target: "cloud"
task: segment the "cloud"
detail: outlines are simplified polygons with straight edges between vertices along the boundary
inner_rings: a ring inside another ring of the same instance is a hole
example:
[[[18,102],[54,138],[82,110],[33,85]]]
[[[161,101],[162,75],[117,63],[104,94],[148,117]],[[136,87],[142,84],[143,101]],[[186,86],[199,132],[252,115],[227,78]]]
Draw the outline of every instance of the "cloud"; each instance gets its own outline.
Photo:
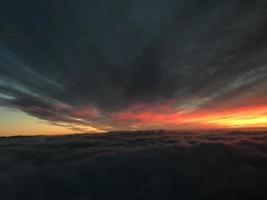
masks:
[[[86,1],[78,0],[74,2],[69,0],[63,2],[49,0],[41,3],[31,0],[22,3],[17,0],[2,0],[0,11],[1,25],[0,32],[0,102],[2,106],[15,107],[31,115],[50,121],[58,121],[65,122],[73,118],[73,112],[65,112],[62,120],[62,110],[52,110],[59,104],[79,110],[86,107],[99,111],[99,118],[92,118],[87,116],[80,116],[84,122],[97,128],[99,125],[119,129],[110,116],[115,112],[124,111],[135,105],[163,105],[167,102],[176,101],[175,106],[190,108],[211,107],[230,101],[234,98],[242,98],[265,96],[265,91],[267,80],[266,49],[266,17],[265,12],[267,5],[264,0],[246,1],[236,0],[229,2],[219,2],[194,0],[140,1]],[[10,98],[2,98],[4,94]],[[26,105],[24,101],[32,103]]]
[[[265,199],[267,186],[266,159],[267,150],[266,145],[267,139],[266,132],[198,132],[193,133],[185,132],[181,133],[157,131],[150,131],[146,132],[116,132],[98,135],[76,135],[52,137],[41,136],[35,137],[19,137],[1,138],[0,143],[1,150],[0,155],[0,194],[2,199],[45,199],[90,199],[94,200],[107,198],[112,199],[206,199]]]

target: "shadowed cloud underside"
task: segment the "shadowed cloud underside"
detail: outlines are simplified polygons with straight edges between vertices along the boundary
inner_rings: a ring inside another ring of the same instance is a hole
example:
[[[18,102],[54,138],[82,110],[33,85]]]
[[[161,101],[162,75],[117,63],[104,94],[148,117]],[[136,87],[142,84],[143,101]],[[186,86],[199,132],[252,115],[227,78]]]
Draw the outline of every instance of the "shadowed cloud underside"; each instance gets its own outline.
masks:
[[[105,131],[122,129],[127,130],[166,128],[173,129],[208,128],[234,128],[267,127],[267,36],[267,2],[263,0],[240,0],[224,1],[202,0],[146,0],[123,0],[61,1],[57,0],[37,1],[2,0],[0,4],[0,94],[1,115],[0,120],[0,134],[14,134],[25,133],[27,124],[33,123],[37,126],[42,123],[55,128],[56,132],[64,133],[82,131]],[[13,116],[14,110],[21,111],[27,115],[16,114],[24,119],[26,125],[17,127],[18,131],[9,131],[5,121]],[[42,134],[47,132],[41,128]]]

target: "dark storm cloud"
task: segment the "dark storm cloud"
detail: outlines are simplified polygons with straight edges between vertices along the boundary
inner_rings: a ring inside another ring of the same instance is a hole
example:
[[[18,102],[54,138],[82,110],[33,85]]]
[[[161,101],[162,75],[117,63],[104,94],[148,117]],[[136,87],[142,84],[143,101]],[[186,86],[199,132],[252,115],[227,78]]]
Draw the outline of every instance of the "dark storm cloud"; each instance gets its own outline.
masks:
[[[103,112],[101,120],[106,119],[108,125],[112,125],[108,118],[107,113],[121,110],[132,104],[152,102],[157,103],[175,99],[181,104],[195,98],[202,99],[197,106],[228,100],[233,97],[251,93],[250,86],[260,83],[259,87],[254,91],[255,95],[264,94],[267,80],[267,43],[266,39],[267,29],[266,0],[235,0],[231,1],[189,0],[108,1],[93,0],[61,1],[57,0],[37,1],[2,0],[0,4],[0,95],[0,105],[8,105],[12,107],[17,107],[29,114],[48,120],[53,119],[49,112],[54,112],[56,120],[60,114],[50,110],[58,103],[73,107],[89,106],[98,109]],[[32,103],[22,106],[17,106],[26,100]],[[30,106],[36,107],[41,112],[37,112]]]
[[[0,139],[0,191],[1,199],[15,200],[20,199],[38,199],[43,200],[64,199],[68,200],[85,199],[95,200],[100,199],[186,199],[266,199],[267,179],[267,149],[266,145],[267,139],[266,132],[240,132],[180,133],[156,131],[148,132],[116,132],[98,135],[76,135],[56,137],[13,137]]]

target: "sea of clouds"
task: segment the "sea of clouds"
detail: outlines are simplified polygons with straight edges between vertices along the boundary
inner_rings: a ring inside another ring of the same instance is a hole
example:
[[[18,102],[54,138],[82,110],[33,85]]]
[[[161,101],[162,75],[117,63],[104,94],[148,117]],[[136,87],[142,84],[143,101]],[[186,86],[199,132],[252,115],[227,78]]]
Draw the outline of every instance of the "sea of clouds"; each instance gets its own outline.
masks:
[[[0,138],[0,200],[100,200],[163,199],[179,199],[183,200],[200,199],[249,199],[253,200],[262,199],[267,199],[267,132],[241,132],[237,131],[225,132],[197,132],[193,133],[185,132],[159,131],[144,131],[140,132],[114,132],[105,134],[93,135],[86,134],[62,136],[14,137]]]

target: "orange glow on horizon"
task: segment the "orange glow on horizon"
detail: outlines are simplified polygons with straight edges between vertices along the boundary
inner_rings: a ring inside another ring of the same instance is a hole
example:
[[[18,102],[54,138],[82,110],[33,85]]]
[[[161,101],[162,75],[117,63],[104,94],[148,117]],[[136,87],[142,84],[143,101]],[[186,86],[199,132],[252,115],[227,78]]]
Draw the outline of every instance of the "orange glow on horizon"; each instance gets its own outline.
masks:
[[[253,101],[250,100],[250,104],[240,104],[238,106],[229,104],[224,106],[210,107],[190,109],[179,109],[173,102],[167,103],[161,105],[141,104],[130,107],[123,111],[106,114],[103,118],[102,112],[97,112],[93,109],[83,108],[85,109],[78,109],[73,111],[75,117],[78,117],[73,124],[65,122],[53,123],[30,116],[22,112],[18,112],[13,110],[0,109],[1,113],[3,113],[2,118],[3,125],[0,128],[0,136],[21,135],[49,135],[70,134],[82,132],[92,132],[96,133],[119,130],[132,130],[155,129],[204,129],[251,128],[267,128],[267,106],[264,101],[255,101],[253,106]],[[98,117],[109,120],[105,125],[105,121],[101,121],[95,126],[86,125],[86,120],[90,120],[92,115]]]
[[[79,125],[63,124],[64,123],[58,124],[51,124],[50,122],[33,117],[26,114],[20,111],[7,109],[0,107],[0,113],[3,115],[0,115],[1,122],[0,127],[0,136],[4,136],[25,135],[61,135],[72,134],[80,132],[95,132],[93,133],[101,132],[102,130],[92,127],[83,125]]]
[[[267,127],[267,105],[260,105],[258,106],[244,106],[235,108],[213,109],[197,109],[193,111],[189,112],[175,111],[166,110],[166,112],[157,112],[157,109],[153,110],[141,111],[136,111],[134,112],[130,110],[123,112],[117,113],[113,116],[118,120],[123,121],[135,121],[141,125],[144,124],[144,125],[148,124],[157,126],[160,125],[164,127],[171,127],[202,128],[242,128]]]

